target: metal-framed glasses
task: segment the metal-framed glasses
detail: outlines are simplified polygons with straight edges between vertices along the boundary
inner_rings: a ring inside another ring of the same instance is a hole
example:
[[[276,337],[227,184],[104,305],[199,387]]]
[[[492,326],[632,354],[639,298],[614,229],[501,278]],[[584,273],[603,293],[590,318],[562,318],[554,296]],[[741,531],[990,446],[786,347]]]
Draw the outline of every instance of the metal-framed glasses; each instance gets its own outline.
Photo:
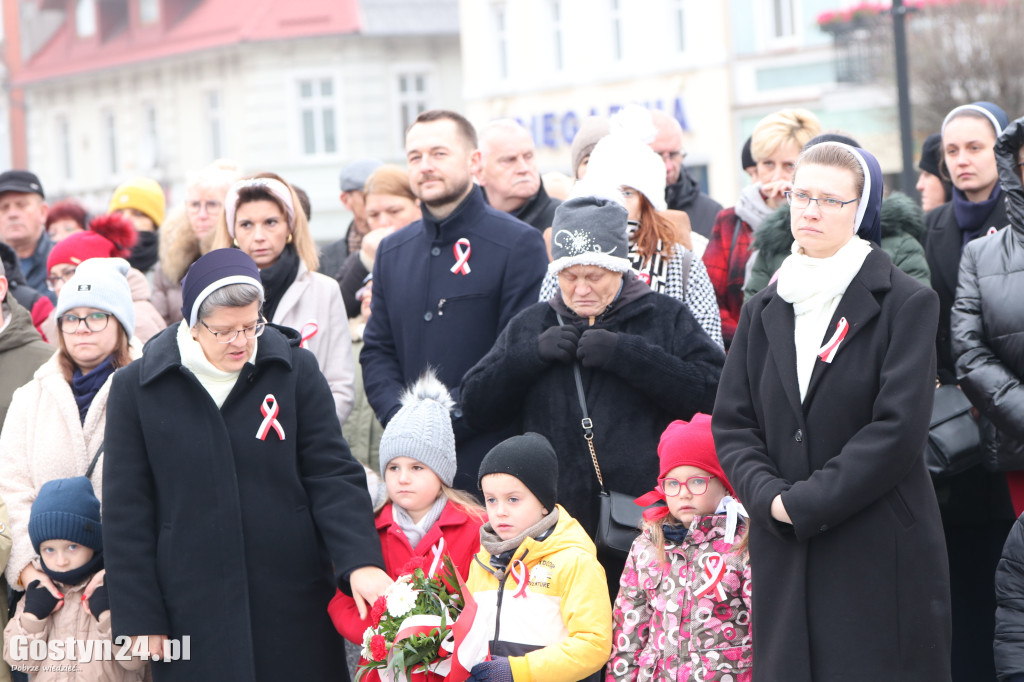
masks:
[[[206,213],[211,215],[220,210],[222,205],[222,202],[214,200],[198,201],[200,200],[194,200],[186,203],[186,206],[189,213],[194,214],[199,214],[202,209],[205,209]]]
[[[216,341],[221,344],[228,344],[233,342],[241,332],[246,340],[251,340],[260,336],[265,329],[266,322],[262,320],[251,326],[242,329],[225,331],[216,331],[212,329],[203,321],[199,320],[200,324],[204,327],[214,336]]]
[[[58,328],[64,333],[72,334],[78,332],[83,322],[88,331],[93,333],[102,331],[108,326],[109,318],[113,315],[105,312],[91,312],[84,316],[80,316],[68,313],[57,317]]]
[[[55,276],[48,276],[46,279],[48,289],[55,292],[58,285],[65,283],[72,278],[77,270],[74,268],[70,268]]]
[[[825,213],[838,213],[845,205],[857,202],[858,199],[843,201],[835,198],[827,197],[813,197],[804,192],[794,191],[788,191],[784,193],[788,203],[791,207],[799,209],[806,209],[812,201],[817,203],[819,210]]]
[[[692,476],[682,481],[672,478],[659,479],[659,486],[662,492],[668,497],[675,497],[679,495],[684,487],[693,495],[702,495],[707,492],[710,480],[716,478],[716,476]]]

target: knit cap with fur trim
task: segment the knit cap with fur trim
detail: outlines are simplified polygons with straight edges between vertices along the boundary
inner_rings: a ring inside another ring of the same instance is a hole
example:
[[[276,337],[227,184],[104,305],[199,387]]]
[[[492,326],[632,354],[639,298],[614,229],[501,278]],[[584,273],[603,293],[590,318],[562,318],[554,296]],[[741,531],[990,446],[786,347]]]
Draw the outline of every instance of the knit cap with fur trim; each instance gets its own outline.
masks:
[[[407,457],[428,466],[446,486],[452,486],[457,466],[454,434],[451,422],[450,410],[454,407],[454,401],[444,385],[429,368],[401,397],[401,408],[388,423],[381,438],[379,449],[380,473],[383,478],[391,460],[397,457]]]
[[[503,441],[490,450],[481,463],[478,475],[478,486],[482,488],[482,479],[487,475],[501,473],[510,475],[520,480],[549,512],[553,510],[557,501],[558,477],[558,459],[553,447],[545,436],[532,432],[528,432],[522,435],[514,436]]]
[[[54,314],[57,319],[73,308],[86,307],[112,314],[120,323],[130,339],[134,334],[136,315],[130,287],[126,278],[130,265],[122,258],[90,258],[77,266],[75,273],[61,288]]]
[[[679,420],[671,422],[661,436],[658,448],[660,463],[659,479],[665,478],[670,471],[679,466],[693,466],[703,470],[720,479],[730,494],[735,497],[735,492],[725,475],[716,452],[711,427],[712,416],[698,412],[689,422]]]
[[[108,212],[124,209],[134,209],[143,213],[151,219],[157,228],[163,223],[165,216],[165,197],[161,186],[156,181],[149,178],[139,177],[122,184],[114,192],[109,203]]]
[[[64,540],[76,543],[98,552],[102,551],[102,531],[99,501],[88,478],[82,476],[70,478],[52,480],[43,484],[31,508],[28,531],[34,549],[38,553],[42,542],[50,540]]]

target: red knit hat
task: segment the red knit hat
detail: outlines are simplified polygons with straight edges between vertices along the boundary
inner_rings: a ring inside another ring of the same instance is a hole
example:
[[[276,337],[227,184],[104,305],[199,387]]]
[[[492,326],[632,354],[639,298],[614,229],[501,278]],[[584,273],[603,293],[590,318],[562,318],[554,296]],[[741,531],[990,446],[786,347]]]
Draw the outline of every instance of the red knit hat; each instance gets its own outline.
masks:
[[[678,420],[671,423],[662,434],[658,448],[660,463],[659,479],[665,478],[670,471],[679,466],[693,466],[699,468],[720,479],[730,494],[735,497],[735,493],[721,467],[715,448],[711,427],[711,416],[699,412],[688,422]]]
[[[77,267],[81,262],[93,258],[128,257],[137,238],[134,228],[128,219],[118,215],[107,214],[93,219],[86,231],[73,233],[53,246],[47,258],[47,273],[58,264],[69,264]]]

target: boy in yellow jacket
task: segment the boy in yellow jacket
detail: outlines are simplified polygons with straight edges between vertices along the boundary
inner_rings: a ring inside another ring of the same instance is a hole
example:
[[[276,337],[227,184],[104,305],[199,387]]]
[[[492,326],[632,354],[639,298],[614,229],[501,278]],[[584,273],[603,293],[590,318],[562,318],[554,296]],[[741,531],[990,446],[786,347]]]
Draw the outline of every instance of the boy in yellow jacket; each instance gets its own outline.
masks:
[[[574,682],[598,675],[609,657],[612,643],[611,612],[604,571],[596,557],[595,546],[578,522],[555,502],[558,471],[557,455],[546,438],[534,432],[505,440],[490,451],[481,464],[478,477],[489,520],[480,530],[482,547],[470,569],[468,586],[478,604],[475,627],[489,628],[491,660],[473,666],[470,682]]]

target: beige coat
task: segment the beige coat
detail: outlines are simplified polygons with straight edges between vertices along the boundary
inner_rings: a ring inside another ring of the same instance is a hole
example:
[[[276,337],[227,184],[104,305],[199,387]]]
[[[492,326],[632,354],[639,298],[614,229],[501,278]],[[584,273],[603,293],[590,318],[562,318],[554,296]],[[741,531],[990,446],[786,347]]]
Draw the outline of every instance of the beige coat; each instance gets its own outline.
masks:
[[[41,486],[50,480],[84,475],[104,438],[106,407],[112,375],[94,397],[83,425],[70,385],[64,378],[55,355],[36,371],[31,381],[15,391],[0,437],[0,497],[6,503],[13,535],[13,543],[6,571],[8,582],[15,589],[24,589],[18,582],[20,573],[36,556],[27,531],[31,506]],[[103,459],[101,455],[90,479],[97,497],[102,501],[102,473]],[[133,357],[141,356],[137,348],[133,347]]]
[[[84,609],[81,599],[88,580],[74,587],[64,586],[64,605],[42,620],[24,612],[25,600],[20,600],[15,614],[4,630],[3,659],[10,665],[34,674],[32,682],[139,682],[144,679],[148,663],[143,659],[113,660],[116,655],[122,652],[122,646],[111,642],[110,611],[103,612],[98,621]],[[29,653],[31,642],[36,640],[53,643],[60,641],[65,643],[60,650],[61,654],[42,661],[32,659]],[[71,660],[72,652],[66,645],[69,637],[76,642],[73,654],[77,660]],[[104,642],[110,642],[110,655],[108,656]],[[68,667],[78,668],[75,672],[66,671]],[[130,649],[126,649],[123,654],[130,656]],[[91,660],[84,662],[88,652]],[[24,660],[15,660],[15,654]],[[12,647],[12,638],[16,646]]]
[[[126,276],[131,291],[136,317],[134,335],[140,342],[144,343],[167,326],[162,316],[151,301],[152,291],[145,275],[135,268],[130,268]],[[53,346],[57,346],[58,333],[54,309],[42,324],[42,329]]]
[[[295,280],[284,293],[271,322],[298,330],[304,339],[303,346],[309,349],[315,356],[321,371],[327,380],[332,392],[340,422],[344,424],[352,411],[355,400],[355,366],[348,322],[338,283],[335,279],[319,273],[310,272],[301,260]]]
[[[182,294],[180,282],[193,262],[210,250],[216,230],[211,230],[201,242],[195,235],[183,206],[172,212],[161,226],[159,248],[160,255],[158,267],[154,270],[152,283],[153,291],[151,299],[153,304],[169,326],[181,321]]]

